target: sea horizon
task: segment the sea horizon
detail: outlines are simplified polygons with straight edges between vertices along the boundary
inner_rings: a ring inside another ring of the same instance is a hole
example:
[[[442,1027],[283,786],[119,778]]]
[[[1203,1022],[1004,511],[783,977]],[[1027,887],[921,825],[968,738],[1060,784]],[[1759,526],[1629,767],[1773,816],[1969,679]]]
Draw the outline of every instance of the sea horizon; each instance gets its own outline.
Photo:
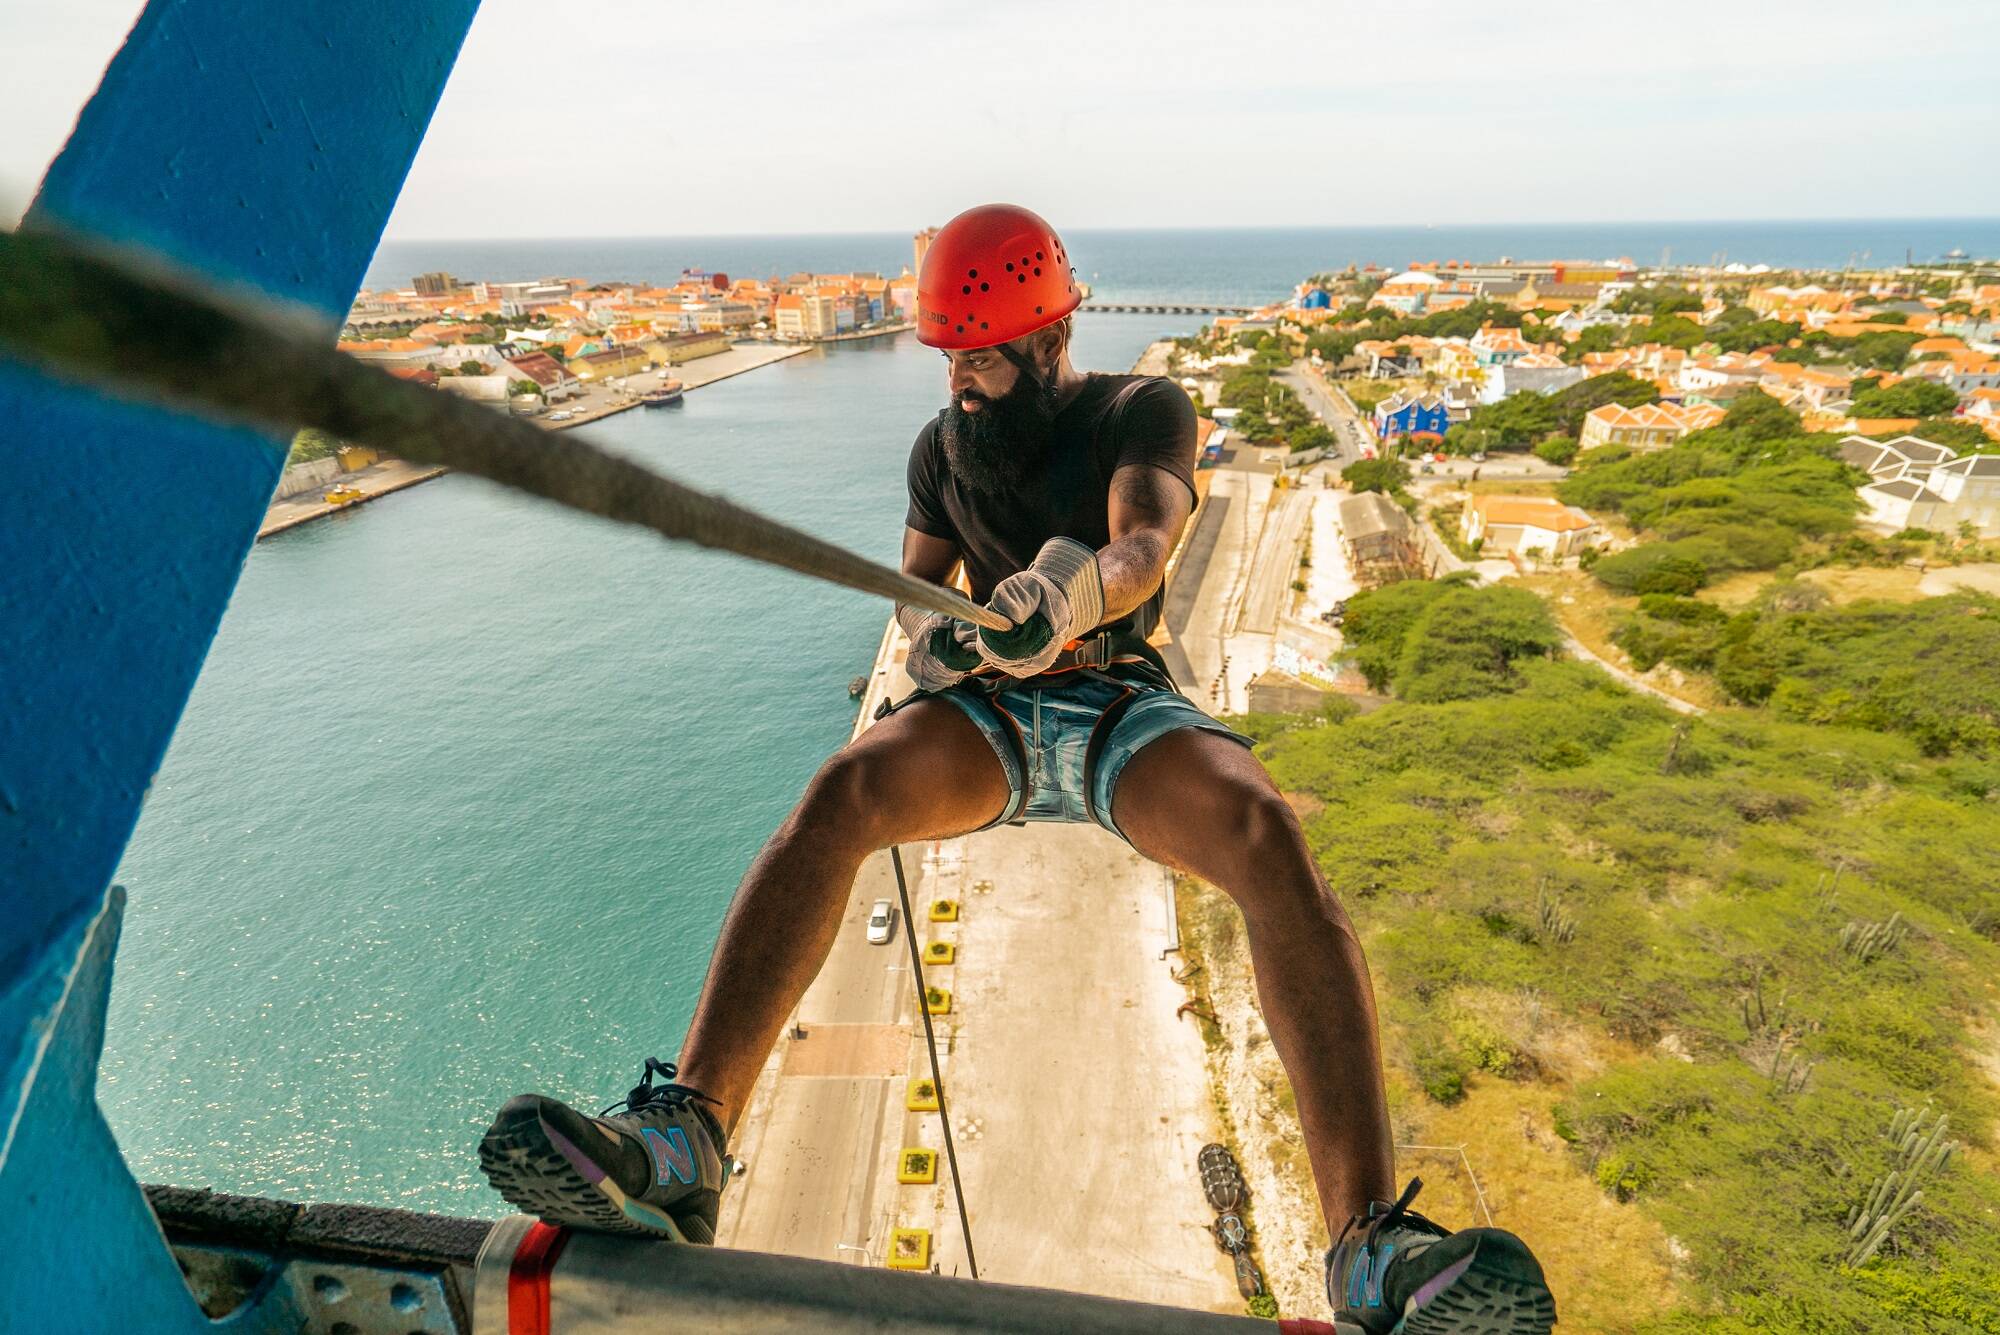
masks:
[[[2000,257],[2000,216],[1920,219],[1734,220],[1640,223],[1459,224],[1386,226],[1076,229],[1063,231],[1078,272],[1104,301],[1169,303],[1196,300],[1253,305],[1282,299],[1310,274],[1355,264],[1397,268],[1415,262],[1629,258],[1639,264],[1737,262],[1783,268],[1844,268],[1936,260],[1955,248],[1981,258]],[[442,270],[467,278],[509,281],[561,275],[601,281],[671,282],[689,268],[760,277],[799,271],[900,273],[912,263],[911,231],[694,234],[512,239],[385,239],[364,282],[369,288],[402,287],[417,273]]]

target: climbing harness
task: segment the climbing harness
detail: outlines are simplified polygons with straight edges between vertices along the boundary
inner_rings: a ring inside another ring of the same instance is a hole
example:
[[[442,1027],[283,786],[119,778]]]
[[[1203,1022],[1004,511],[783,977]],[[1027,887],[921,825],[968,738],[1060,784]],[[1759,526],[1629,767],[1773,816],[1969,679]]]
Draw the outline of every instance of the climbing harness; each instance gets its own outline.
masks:
[[[899,846],[892,845],[890,851],[904,922],[904,931],[910,955],[912,975],[917,993],[917,1006],[923,1022],[933,1088],[935,1092],[962,1233],[964,1238],[971,1278],[978,1279],[978,1270],[965,1202],[936,1046],[928,998],[914,932],[914,920]]]
[[[42,229],[0,233],[0,348],[57,376],[288,434],[308,426],[415,461],[444,465],[583,511],[1002,631],[1013,628],[1009,619],[949,589],[902,573],[709,493],[698,491],[566,433],[549,431],[365,365],[327,345],[327,328],[259,298],[218,298],[151,258],[109,253]]]

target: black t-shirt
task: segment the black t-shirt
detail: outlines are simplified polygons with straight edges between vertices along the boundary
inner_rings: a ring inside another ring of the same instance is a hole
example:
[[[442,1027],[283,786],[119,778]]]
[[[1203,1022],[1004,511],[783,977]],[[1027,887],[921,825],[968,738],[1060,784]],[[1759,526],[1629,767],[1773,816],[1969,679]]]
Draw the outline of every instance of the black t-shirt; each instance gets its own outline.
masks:
[[[953,542],[962,554],[974,601],[985,602],[999,581],[1026,568],[1050,537],[1066,536],[1097,550],[1109,545],[1108,496],[1110,478],[1127,464],[1153,465],[1170,473],[1193,491],[1197,423],[1190,397],[1172,381],[1157,377],[1093,374],[1055,419],[1045,494],[1041,506],[1005,502],[970,491],[959,483],[937,438],[936,417],[919,432],[908,463],[908,527]],[[1135,611],[1105,626],[1147,632],[1160,620],[1162,592],[1158,589]]]

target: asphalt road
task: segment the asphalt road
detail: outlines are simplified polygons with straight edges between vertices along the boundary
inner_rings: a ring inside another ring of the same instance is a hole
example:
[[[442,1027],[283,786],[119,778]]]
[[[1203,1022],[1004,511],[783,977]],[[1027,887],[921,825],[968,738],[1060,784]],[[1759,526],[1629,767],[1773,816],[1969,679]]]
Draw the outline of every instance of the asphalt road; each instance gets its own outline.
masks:
[[[899,1185],[895,1171],[903,1147],[943,1148],[938,1114],[906,1111],[907,1081],[928,1071],[904,935],[954,942],[960,957],[951,967],[926,967],[928,981],[953,992],[951,1014],[938,1017],[938,1040],[983,1277],[1217,1310],[1241,1310],[1231,1274],[1209,1237],[1193,1157],[1218,1132],[1197,1028],[1174,1013],[1184,995],[1160,955],[1169,938],[1164,872],[1096,828],[1035,825],[903,849],[917,923],[898,920],[888,946],[869,945],[863,928],[872,901],[896,896],[886,853],[865,862],[833,949],[767,1064],[731,1147],[750,1167],[725,1195],[718,1239],[721,1245],[881,1266],[893,1227],[931,1229],[933,1262],[944,1274],[967,1273],[965,1250],[942,1161],[937,1184]],[[884,692],[898,698],[910,685],[893,652],[878,658],[860,718]],[[931,924],[925,907],[941,895],[961,902],[959,923]]]
[[[1362,446],[1371,439],[1361,418],[1351,411],[1340,397],[1324,388],[1317,377],[1295,365],[1283,369],[1278,377],[1294,391],[1311,411],[1334,430],[1337,441],[1338,464],[1352,462],[1362,457]]]

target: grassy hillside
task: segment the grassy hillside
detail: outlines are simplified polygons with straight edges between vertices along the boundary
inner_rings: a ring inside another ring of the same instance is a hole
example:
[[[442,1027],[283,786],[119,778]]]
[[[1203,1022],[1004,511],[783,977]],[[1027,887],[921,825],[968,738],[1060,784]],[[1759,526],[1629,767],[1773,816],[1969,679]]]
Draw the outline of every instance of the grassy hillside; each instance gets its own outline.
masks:
[[[2000,1332],[2000,1183],[1993,1154],[2000,1047],[1991,1030],[2000,959],[2000,811],[1963,761],[1928,758],[1910,738],[1741,712],[1690,721],[1620,689],[1593,668],[1539,658],[1532,642],[1487,673],[1513,689],[1487,698],[1391,705],[1367,717],[1257,718],[1265,763],[1296,803],[1325,874],[1361,926],[1381,998],[1399,1136],[1465,1140],[1497,1213],[1549,1258],[1571,1330]],[[1901,1108],[1949,1119],[1944,1139],[1964,1142],[1869,1260],[1850,1267],[1849,1214],[1899,1160],[1889,1132]],[[1396,675],[1427,679],[1406,651]]]

